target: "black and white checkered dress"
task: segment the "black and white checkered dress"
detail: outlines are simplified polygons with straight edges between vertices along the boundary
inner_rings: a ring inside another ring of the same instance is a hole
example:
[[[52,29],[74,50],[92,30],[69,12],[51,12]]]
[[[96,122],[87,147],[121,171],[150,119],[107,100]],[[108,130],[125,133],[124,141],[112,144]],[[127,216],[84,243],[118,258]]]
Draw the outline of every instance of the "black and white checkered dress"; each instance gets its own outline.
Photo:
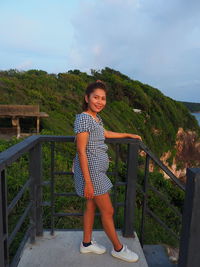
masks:
[[[82,114],[77,114],[74,124],[74,130],[75,134],[82,132],[89,132],[89,138],[86,150],[90,175],[93,184],[94,190],[94,194],[95,196],[99,195],[104,194],[110,190],[113,185],[108,177],[107,178],[106,172],[109,166],[109,159],[107,153],[108,146],[104,142],[105,138],[104,133],[104,129],[102,120],[99,114],[96,116],[100,119],[98,123],[91,115],[84,113],[80,113]],[[85,185],[84,179],[80,165],[78,154],[77,152],[74,163],[74,175],[75,187],[76,191],[79,196],[84,196],[84,183]]]

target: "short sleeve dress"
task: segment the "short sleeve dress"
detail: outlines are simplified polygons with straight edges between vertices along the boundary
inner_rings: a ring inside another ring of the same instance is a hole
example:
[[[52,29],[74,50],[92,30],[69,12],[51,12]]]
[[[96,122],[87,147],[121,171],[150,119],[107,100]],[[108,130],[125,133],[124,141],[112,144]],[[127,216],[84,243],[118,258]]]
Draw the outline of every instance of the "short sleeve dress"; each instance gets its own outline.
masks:
[[[104,129],[102,120],[99,114],[97,114],[99,121],[98,123],[90,114],[81,113],[76,115],[76,118],[74,124],[74,130],[75,134],[82,132],[89,132],[89,138],[86,149],[89,170],[94,189],[94,194],[95,196],[104,194],[110,190],[113,185],[110,180],[107,176],[106,173],[109,166],[109,159],[107,153],[108,146],[104,142],[105,138],[104,133]],[[74,178],[76,193],[80,196],[84,197],[84,190],[85,182],[80,165],[78,154],[77,152],[74,163]]]

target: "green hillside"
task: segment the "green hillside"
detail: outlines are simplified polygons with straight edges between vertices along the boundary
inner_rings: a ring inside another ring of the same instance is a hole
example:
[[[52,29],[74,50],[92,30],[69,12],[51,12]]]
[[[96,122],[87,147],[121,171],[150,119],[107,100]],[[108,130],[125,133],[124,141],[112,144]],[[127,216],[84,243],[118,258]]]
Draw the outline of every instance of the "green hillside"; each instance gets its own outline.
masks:
[[[185,105],[181,103],[163,95],[159,90],[138,81],[133,80],[117,71],[107,68],[97,72],[93,70],[91,75],[76,70],[57,74],[49,74],[44,71],[32,70],[21,72],[14,70],[0,71],[0,104],[40,104],[40,111],[49,113],[49,117],[41,120],[42,134],[73,135],[73,125],[76,114],[82,112],[81,107],[85,89],[88,83],[100,79],[106,82],[109,91],[106,108],[101,113],[106,129],[114,131],[136,133],[142,136],[144,143],[158,156],[169,150],[175,154],[175,148],[176,134],[179,128],[196,131],[200,137],[200,127]],[[8,198],[9,203],[19,191],[27,179],[29,167],[27,157],[29,155],[23,155],[20,160],[7,168]],[[153,173],[149,173],[149,183],[156,186],[158,190],[168,195],[170,203],[176,205],[181,213],[184,198],[184,194],[168,180],[163,179],[163,175],[156,168]],[[176,214],[172,212],[168,206],[168,202],[165,203],[150,191],[148,201],[148,205],[157,216],[177,233],[179,233],[180,224]],[[161,226],[157,225],[153,219],[147,216],[146,223],[145,243],[150,244],[165,243],[177,246],[177,241],[169,234],[164,231]],[[74,144],[65,146],[56,143],[56,161],[55,165],[57,169],[70,171],[75,148]],[[60,197],[56,199],[55,208],[56,212],[82,212],[84,204],[82,198]],[[55,226],[58,229],[82,228],[82,221],[80,217],[66,216],[65,218],[55,217]],[[42,161],[44,182],[49,180],[51,171],[51,152],[49,144],[43,144],[43,156]],[[55,184],[57,192],[68,190],[75,191],[72,177],[57,176]],[[17,221],[18,217],[24,210],[28,197],[26,193],[22,200],[9,218],[9,228],[13,228]],[[138,190],[136,204],[136,229],[139,233],[141,220],[143,195]],[[27,225],[28,221],[12,244],[11,251],[12,258],[15,253]],[[139,157],[138,182],[142,187],[144,174],[144,166],[142,157]],[[0,140],[0,152],[20,141],[15,138],[10,141]],[[49,229],[51,209],[44,206],[44,228]],[[122,228],[124,221],[124,210],[120,208],[116,221],[117,228]],[[126,168],[124,162],[120,160],[118,174],[121,181],[125,181],[125,172]],[[43,201],[50,201],[51,191],[49,187],[43,189]],[[119,204],[124,201],[125,188],[117,192]],[[97,217],[94,228],[98,229],[102,227]],[[109,169],[113,172],[114,160],[109,163]],[[123,149],[120,145],[120,155],[123,159]],[[142,113],[137,113],[132,109],[140,109]],[[111,175],[112,183],[116,177]]]
[[[100,79],[107,83],[109,91],[106,108],[101,113],[106,129],[114,131],[136,133],[142,136],[144,142],[147,145],[159,156],[165,151],[173,149],[175,142],[176,133],[179,127],[194,130],[200,133],[200,129],[197,122],[185,106],[181,103],[163,95],[159,90],[135,80],[133,80],[119,72],[109,68],[105,68],[100,71],[91,70],[91,75],[76,70],[57,74],[48,74],[47,72],[39,70],[31,70],[24,72],[20,72],[16,70],[0,71],[0,104],[40,104],[40,110],[49,114],[49,118],[42,120],[41,125],[44,133],[50,132],[57,135],[73,135],[73,125],[75,114],[80,113],[84,91],[88,83]],[[142,113],[137,113],[132,109],[141,109]]]

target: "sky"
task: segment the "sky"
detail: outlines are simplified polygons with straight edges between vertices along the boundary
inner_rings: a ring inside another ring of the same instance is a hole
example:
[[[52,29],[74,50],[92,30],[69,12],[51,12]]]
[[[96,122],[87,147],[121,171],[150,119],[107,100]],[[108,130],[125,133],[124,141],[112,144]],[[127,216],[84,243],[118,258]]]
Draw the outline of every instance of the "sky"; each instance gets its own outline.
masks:
[[[89,74],[91,69],[100,70],[107,67],[117,70],[133,79],[150,85],[160,90],[166,95],[176,100],[200,103],[200,0],[194,0],[87,0],[0,0],[0,70],[17,69],[23,71],[31,69],[40,69],[52,73],[66,72],[69,70],[78,69]]]

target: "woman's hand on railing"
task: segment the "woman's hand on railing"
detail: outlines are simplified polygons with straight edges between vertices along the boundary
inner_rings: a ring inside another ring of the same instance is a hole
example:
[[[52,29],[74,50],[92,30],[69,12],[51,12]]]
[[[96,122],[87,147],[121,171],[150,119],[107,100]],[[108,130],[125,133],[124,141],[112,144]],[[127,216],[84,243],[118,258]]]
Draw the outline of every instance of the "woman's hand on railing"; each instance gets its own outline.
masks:
[[[130,138],[133,138],[138,139],[142,141],[142,140],[141,136],[134,134],[128,134],[129,139]]]

